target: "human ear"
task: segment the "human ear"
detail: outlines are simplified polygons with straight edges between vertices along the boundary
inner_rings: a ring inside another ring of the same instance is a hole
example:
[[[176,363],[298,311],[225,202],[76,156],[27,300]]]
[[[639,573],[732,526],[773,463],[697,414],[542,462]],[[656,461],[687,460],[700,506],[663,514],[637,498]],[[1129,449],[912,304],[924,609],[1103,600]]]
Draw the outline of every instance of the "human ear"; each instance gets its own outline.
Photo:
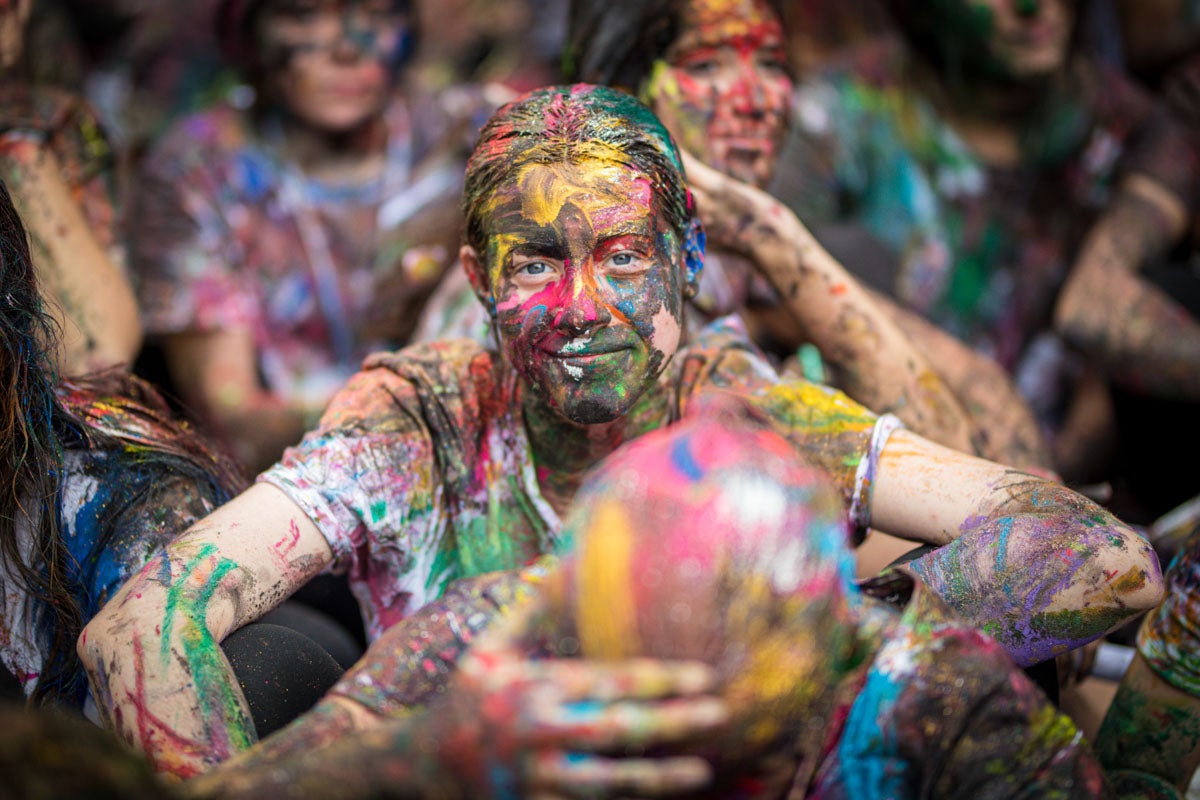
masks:
[[[685,231],[682,252],[683,279],[684,278],[683,294],[686,299],[690,299],[696,295],[699,287],[699,281],[704,265],[706,238],[705,232],[699,218],[693,217],[689,222]]]
[[[492,293],[485,263],[474,248],[469,245],[463,245],[460,249],[459,255],[460,265],[466,274],[475,295],[488,311],[491,316],[495,317],[495,301]]]

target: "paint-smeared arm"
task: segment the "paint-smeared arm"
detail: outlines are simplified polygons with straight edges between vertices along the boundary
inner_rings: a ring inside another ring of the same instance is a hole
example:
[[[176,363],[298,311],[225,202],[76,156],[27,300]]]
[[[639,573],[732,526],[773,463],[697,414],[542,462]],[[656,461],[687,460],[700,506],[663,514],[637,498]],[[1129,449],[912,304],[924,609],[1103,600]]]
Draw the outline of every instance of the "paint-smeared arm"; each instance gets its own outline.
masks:
[[[0,172],[12,195],[13,201],[30,233],[38,276],[50,310],[62,327],[62,338],[56,358],[61,373],[68,375],[79,374],[117,365],[129,365],[140,350],[142,333],[138,309],[131,285],[100,242],[62,176],[63,170],[56,156],[42,143],[26,136],[10,135],[0,140]]]
[[[770,281],[793,316],[826,358],[840,369],[846,393],[877,413],[894,413],[910,427],[935,440],[965,452],[975,452],[972,426],[968,415],[928,361],[852,275],[825,250],[791,211],[762,191],[728,177],[685,155],[687,176],[708,234],[716,241],[748,256]]]
[[[527,628],[534,616],[523,598],[533,589],[535,568],[523,574],[494,574],[463,583],[454,598],[431,605],[389,630],[363,660],[377,663],[366,669],[361,662],[312,713],[238,757],[184,786],[193,797],[248,798],[357,798],[383,796],[399,798],[465,798],[510,796],[573,797],[585,789],[589,797],[665,796],[696,789],[711,777],[707,765],[696,757],[609,757],[711,732],[726,720],[726,707],[714,697],[715,675],[701,664],[636,660],[603,663],[568,659],[528,659]],[[503,619],[464,654],[466,636],[454,629],[459,625],[486,626]],[[522,609],[510,616],[495,603]]]
[[[446,688],[468,646],[532,593],[544,570],[539,566],[525,572],[514,571],[491,573],[457,581],[445,595],[387,629],[314,708],[240,757],[239,768],[266,767],[286,758],[301,757],[352,732],[378,727],[390,717],[404,716],[425,706]]]
[[[1127,178],[1110,207],[1089,232],[1055,308],[1055,327],[1065,339],[1091,355],[1113,379],[1136,390],[1152,394],[1185,399],[1200,399],[1200,323],[1164,292],[1140,277],[1139,271],[1170,248],[1186,230],[1187,208],[1175,194],[1151,178],[1135,174]]]
[[[219,645],[227,634],[275,607],[333,558],[325,538],[290,498],[274,487],[260,482],[180,536],[126,584],[86,627],[77,646],[103,720],[127,743],[145,752],[158,769],[183,777],[194,775],[248,747],[256,737],[246,703]]]
[[[911,563],[911,569],[968,621],[992,635],[1021,664],[1036,663],[1093,640],[1160,602],[1163,586],[1158,561],[1149,543],[1110,513],[1080,495],[1056,483],[944,448],[907,431],[895,431],[881,453],[870,511],[871,525],[887,532],[944,546]]]
[[[1045,470],[1052,468],[1052,456],[1032,411],[1017,391],[1013,381],[998,363],[978,352],[913,312],[903,309],[885,297],[872,294],[876,300],[891,316],[897,325],[935,366],[939,375],[960,401],[976,427],[979,456],[1022,469]]]
[[[1137,638],[1138,653],[1127,671],[1097,735],[1096,747],[1102,763],[1110,770],[1126,770],[1153,775],[1185,791],[1200,762],[1200,534],[1193,535],[1166,572],[1167,595],[1162,604],[1145,617]]]

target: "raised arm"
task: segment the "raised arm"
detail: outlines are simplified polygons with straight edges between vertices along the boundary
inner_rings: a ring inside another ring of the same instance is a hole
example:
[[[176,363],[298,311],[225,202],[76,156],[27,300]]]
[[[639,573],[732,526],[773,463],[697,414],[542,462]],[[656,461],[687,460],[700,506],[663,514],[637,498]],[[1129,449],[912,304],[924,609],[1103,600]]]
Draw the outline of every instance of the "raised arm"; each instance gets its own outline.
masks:
[[[530,598],[544,578],[544,565],[537,564],[523,572],[499,572],[459,581],[447,595],[389,629],[313,710],[253,748],[185,786],[188,796],[223,798],[455,798],[511,796],[569,797],[586,788],[589,797],[661,796],[693,789],[709,780],[707,764],[693,756],[640,758],[641,749],[710,733],[725,721],[728,711],[714,694],[715,674],[701,663],[636,660],[596,662],[571,659],[529,659]]]
[[[1052,459],[1048,445],[1040,431],[1032,410],[1018,392],[1012,380],[998,363],[973,349],[917,314],[902,308],[885,297],[871,292],[873,298],[937,370],[939,376],[961,402],[977,433],[978,454],[987,459],[1026,470],[1046,470],[1052,468]]]
[[[1092,356],[1115,381],[1145,393],[1181,399],[1200,399],[1200,323],[1168,295],[1145,280],[1138,272],[1176,243],[1187,225],[1187,208],[1172,191],[1149,177],[1135,174],[1126,179],[1108,210],[1094,225],[1084,243],[1055,308],[1055,326],[1066,339]]]
[[[1155,606],[1162,597],[1163,583],[1158,561],[1149,543],[1118,519],[1089,500],[1059,484],[939,446],[905,430],[894,433],[880,455],[871,506],[871,525],[889,533],[944,546],[910,564],[912,570],[966,619],[995,638],[1020,664],[1033,664],[1095,639],[1137,614]]]
[[[792,212],[766,193],[728,177],[685,155],[686,172],[707,231],[714,240],[749,257],[775,288],[793,316],[822,354],[839,368],[844,377],[844,392],[877,413],[894,413],[915,430],[932,439],[965,452],[975,452],[969,417],[941,378],[887,314],[874,302],[863,287],[823,248]]]
[[[52,312],[64,331],[56,362],[63,374],[79,374],[133,361],[140,349],[142,333],[138,310],[130,282],[105,251],[62,176],[62,168],[53,152],[32,138],[11,135],[0,141],[0,173],[12,192],[14,204],[28,228],[33,245],[38,276]]]
[[[332,553],[318,529],[283,492],[261,482],[220,508],[179,537],[126,584],[85,628],[77,647],[103,720],[128,744],[143,751],[159,769],[183,777],[193,776],[254,743],[256,736],[248,708],[219,644],[226,635],[272,609],[332,560]]]

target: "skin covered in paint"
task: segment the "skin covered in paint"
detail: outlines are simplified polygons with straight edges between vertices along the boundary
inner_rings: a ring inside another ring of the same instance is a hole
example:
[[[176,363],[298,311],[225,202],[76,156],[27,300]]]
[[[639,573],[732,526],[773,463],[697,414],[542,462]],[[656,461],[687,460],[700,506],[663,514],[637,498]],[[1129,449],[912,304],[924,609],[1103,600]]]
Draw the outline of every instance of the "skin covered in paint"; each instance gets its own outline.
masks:
[[[565,508],[585,472],[627,440],[670,421],[659,409],[682,404],[688,389],[667,383],[648,389],[655,354],[676,347],[673,317],[700,265],[678,156],[658,122],[629,95],[584,85],[540,90],[498,112],[478,145],[466,185],[477,188],[494,175],[493,187],[468,197],[468,234],[479,246],[462,252],[487,308],[510,314],[500,354],[476,350],[466,361],[488,372],[478,379],[450,372],[461,385],[436,387],[430,394],[448,397],[468,384],[486,387],[469,417],[521,410],[537,485],[528,507],[546,499]],[[393,369],[361,373],[327,416],[333,430],[316,432],[304,445],[316,448],[310,492],[262,482],[218,510],[167,548],[166,554],[127,584],[87,628],[79,649],[107,721],[128,742],[180,774],[194,774],[229,756],[248,736],[244,703],[214,643],[275,605],[334,559],[331,542],[360,551],[364,533],[377,518],[424,539],[417,547],[396,546],[403,561],[435,561],[442,555],[428,528],[404,527],[424,512],[415,502],[388,508],[396,484],[434,476],[433,462],[467,472],[489,485],[525,477],[492,472],[491,448],[503,449],[505,435],[481,435],[478,421],[435,433],[432,426],[455,423],[437,397],[411,408],[401,403],[405,382],[398,370],[435,374],[438,366],[421,362],[422,347],[382,357]],[[1027,598],[1004,596],[987,551],[991,541],[972,520],[1006,513],[1019,519],[1009,545],[1026,558],[1013,568],[1054,578],[1041,613],[1079,610],[1082,601],[1129,616],[1158,602],[1162,590],[1156,562],[1132,530],[1105,519],[1106,542],[1084,549],[1070,573],[1058,573],[1060,537],[1039,537],[1045,519],[1057,531],[1085,528],[1099,509],[1049,482],[1021,474],[1020,483],[1044,488],[1052,503],[1035,509],[1011,505],[1010,469],[932,444],[914,434],[890,429],[844,395],[814,384],[781,382],[740,337],[737,346],[723,348],[719,359],[735,363],[726,372],[694,353],[677,353],[669,368],[712,372],[715,386],[746,397],[792,445],[822,465],[856,507],[855,523],[940,545],[963,537],[957,552],[984,563],[940,582],[951,604],[974,604],[981,595],[1019,629]],[[634,352],[616,355],[638,368],[625,391],[588,379],[605,365],[559,347],[532,353],[543,342],[579,341],[580,323],[600,318],[598,303],[608,303],[606,329]],[[629,268],[626,252],[645,260],[644,293],[623,309],[611,275],[597,281],[596,268]],[[661,230],[664,213],[682,243],[608,253],[604,243]],[[482,444],[466,464],[436,456],[430,440],[457,438]],[[536,176],[528,210],[521,203],[500,214],[491,204],[520,198],[510,193],[516,175]],[[653,196],[631,220],[612,210],[615,197],[635,201],[649,177]],[[553,324],[543,325],[535,304],[527,326],[521,295],[555,299]],[[541,407],[518,395],[542,393],[539,380],[577,381],[567,367],[579,368],[579,386],[550,386]],[[496,284],[516,262],[522,281],[552,272],[547,286]],[[372,576],[393,595],[415,591],[400,573]],[[395,450],[373,450],[362,436],[399,431]],[[420,500],[427,505],[458,485],[440,476]],[[594,122],[602,134],[624,124],[628,135],[621,145],[605,143],[588,126]],[[357,387],[382,382],[366,415]],[[486,532],[505,545],[513,527],[501,524]],[[1141,571],[1146,577],[1105,591],[1105,585]],[[342,513],[351,533],[335,532],[331,517]],[[1099,637],[1108,616],[1083,621]],[[558,221],[578,240],[554,241]],[[632,231],[609,230],[604,224],[621,218]],[[327,439],[338,454],[327,460],[318,456]],[[586,425],[598,409],[617,418]],[[387,555],[368,551],[367,572]],[[508,362],[515,355],[528,355],[538,367]],[[548,196],[554,196],[554,215],[542,214]],[[1037,645],[1053,650],[1052,629]],[[423,447],[420,464],[403,455]],[[478,253],[497,253],[496,263],[480,261]],[[554,291],[573,281],[580,291]]]
[[[1167,595],[1162,604],[1147,615],[1138,633],[1136,657],[1124,677],[1097,735],[1097,752],[1108,770],[1130,770],[1155,775],[1185,792],[1200,762],[1200,654],[1196,633],[1200,610],[1200,534],[1193,533],[1166,571]]]
[[[557,165],[530,165],[497,191],[489,203],[498,230],[489,233],[486,262],[467,246],[461,256],[474,285],[490,294],[484,302],[494,308],[503,352],[524,384],[524,420],[531,433],[539,482],[548,501],[560,512],[573,494],[583,471],[622,441],[639,433],[641,419],[661,418],[663,397],[643,396],[679,346],[682,332],[682,295],[691,289],[682,261],[678,236],[662,216],[650,178],[621,163],[616,152],[602,153],[604,157]]]
[[[679,346],[682,333],[682,270],[678,237],[657,206],[651,178],[623,164],[613,152],[610,157],[551,165],[534,164],[523,168],[491,198],[490,217],[501,222],[503,232],[489,233],[486,284],[493,293],[502,350],[540,404],[558,415],[582,425],[609,423],[625,414],[657,376]],[[477,265],[476,255],[468,251],[463,258]]]
[[[815,343],[838,371],[841,387],[858,401],[880,413],[896,413],[909,427],[943,444],[1025,468],[1046,468],[1049,458],[1031,415],[1012,389],[979,356],[918,324],[901,325],[867,292],[817,242],[800,221],[767,195],[749,190],[769,182],[785,132],[793,83],[787,71],[781,24],[763,0],[698,0],[685,4],[681,33],[654,67],[641,92],[685,150],[697,156],[687,162],[688,177],[712,241],[726,250],[721,263],[732,279],[743,256],[770,283],[799,330],[792,333]],[[981,374],[1002,399],[994,407],[1024,412],[970,414],[947,384],[946,372],[968,372],[973,378],[955,382],[964,396]],[[935,369],[930,354],[935,352],[947,366]]]
[[[781,23],[764,0],[692,0],[684,4],[681,33],[654,67],[642,95],[653,100],[655,112],[677,139],[680,147],[716,169],[739,180],[761,187],[769,182],[787,127],[787,116],[793,84],[788,70]]]
[[[5,111],[0,123],[0,175],[29,231],[42,292],[62,332],[55,355],[57,367],[64,375],[77,375],[132,363],[140,348],[142,331],[133,290],[116,254],[113,200],[103,173],[111,170],[111,151],[97,121],[80,100],[50,87],[25,85],[17,69],[25,42],[25,29],[33,0],[15,0],[0,7],[0,102]]]

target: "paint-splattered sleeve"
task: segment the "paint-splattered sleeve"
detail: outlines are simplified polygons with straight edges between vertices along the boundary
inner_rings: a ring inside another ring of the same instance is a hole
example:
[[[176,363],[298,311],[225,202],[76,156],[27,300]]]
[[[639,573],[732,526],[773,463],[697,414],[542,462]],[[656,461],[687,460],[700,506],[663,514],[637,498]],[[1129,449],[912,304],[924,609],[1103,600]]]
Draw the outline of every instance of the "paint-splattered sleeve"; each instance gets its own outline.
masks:
[[[235,193],[235,154],[225,152],[217,145],[234,134],[221,132],[234,127],[234,119],[222,111],[185,119],[165,137],[142,166],[132,195],[127,237],[130,244],[130,263],[138,279],[137,283],[144,324],[148,333],[208,332],[252,327],[260,316],[259,302],[248,282],[240,240],[231,221],[241,215],[249,218]]]
[[[470,455],[460,459],[449,457],[477,439],[478,419],[463,409],[471,405],[463,399],[473,395],[468,376],[481,351],[474,342],[435,343],[373,358],[332,400],[317,430],[306,435],[301,444],[286,451],[281,461],[259,478],[282,489],[316,524],[334,552],[334,570],[347,571],[365,608],[371,637],[439,595],[451,574],[451,539],[445,485],[451,462],[471,463]]]
[[[286,491],[318,526],[335,554],[335,567],[344,569],[361,556],[356,551],[364,547],[408,550],[403,541],[408,522],[434,510],[438,496],[434,484],[433,446],[428,429],[416,411],[415,387],[384,368],[357,373],[334,398],[321,421],[319,429],[306,435],[301,444],[287,450],[279,463],[259,478]],[[407,552],[394,554],[397,567],[407,559]],[[385,553],[374,553],[372,559],[385,559]]]

